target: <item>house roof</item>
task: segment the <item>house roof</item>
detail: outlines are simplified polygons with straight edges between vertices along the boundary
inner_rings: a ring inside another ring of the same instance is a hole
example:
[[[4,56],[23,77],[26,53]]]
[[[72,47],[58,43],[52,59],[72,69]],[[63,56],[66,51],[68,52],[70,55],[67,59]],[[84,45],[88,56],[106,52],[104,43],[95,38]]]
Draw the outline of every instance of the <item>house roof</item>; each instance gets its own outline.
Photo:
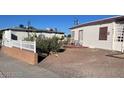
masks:
[[[42,32],[47,33],[53,33],[60,34],[64,34],[64,32],[53,31],[41,29],[29,29],[25,28],[15,27],[16,28],[11,28],[1,29],[0,31],[4,31],[9,30],[23,32],[31,32],[44,33]]]
[[[120,21],[124,20],[124,16],[116,16],[108,18],[107,18],[93,21],[81,24],[74,26],[68,29],[73,29],[86,26],[100,24],[107,23],[115,21]]]

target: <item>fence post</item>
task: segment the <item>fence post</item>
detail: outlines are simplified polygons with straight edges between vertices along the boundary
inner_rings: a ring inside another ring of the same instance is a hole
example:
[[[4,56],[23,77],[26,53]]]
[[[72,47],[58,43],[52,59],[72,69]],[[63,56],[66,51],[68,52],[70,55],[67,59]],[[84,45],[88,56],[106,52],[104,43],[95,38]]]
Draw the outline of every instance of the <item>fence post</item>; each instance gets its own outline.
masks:
[[[34,40],[34,53],[36,53],[36,40]]]
[[[20,48],[22,51],[22,40],[20,40]]]

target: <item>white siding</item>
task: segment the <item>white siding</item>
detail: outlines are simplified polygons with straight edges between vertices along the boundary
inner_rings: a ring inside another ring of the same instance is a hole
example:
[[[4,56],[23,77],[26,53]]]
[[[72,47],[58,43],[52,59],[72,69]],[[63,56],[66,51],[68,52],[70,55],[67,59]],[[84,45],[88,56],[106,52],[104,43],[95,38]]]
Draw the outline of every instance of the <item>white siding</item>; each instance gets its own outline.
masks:
[[[18,37],[18,40],[24,40],[24,38],[28,37],[28,32],[14,31],[11,32]],[[37,36],[41,35],[41,34],[45,36],[46,37],[50,38],[54,36],[56,36],[60,38],[63,36],[64,36],[64,34],[60,34],[50,33],[46,33],[42,32],[44,33],[36,33]],[[29,32],[30,35],[33,35],[35,33]],[[6,30],[5,32],[7,32]]]
[[[83,41],[80,43],[84,46],[86,46],[91,48],[95,48],[110,49],[111,51],[112,47],[112,36],[113,24],[112,23],[108,23],[106,24],[94,25],[82,27],[71,30],[76,32],[75,33],[74,40],[78,40],[79,34],[79,30],[83,30]],[[107,40],[99,40],[99,28],[101,27],[108,27],[108,32],[109,34],[107,36]]]
[[[23,40],[24,40],[24,38],[28,37],[28,33],[27,32],[23,32],[19,31],[21,32],[13,31],[12,30],[12,34],[13,34],[17,36],[17,40],[20,40],[18,41]]]
[[[10,42],[11,38],[11,30],[7,30],[9,31],[5,31],[3,34],[3,39],[9,40]]]

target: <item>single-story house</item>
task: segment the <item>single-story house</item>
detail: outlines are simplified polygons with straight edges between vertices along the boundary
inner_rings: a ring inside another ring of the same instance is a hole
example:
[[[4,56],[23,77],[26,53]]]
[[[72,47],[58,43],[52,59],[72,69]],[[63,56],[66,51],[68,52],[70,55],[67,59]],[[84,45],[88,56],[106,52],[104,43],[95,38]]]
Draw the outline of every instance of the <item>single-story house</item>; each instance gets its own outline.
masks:
[[[36,43],[35,39],[34,41],[26,41],[25,38],[32,36],[38,36],[36,37],[40,36],[50,38],[54,36],[58,37],[60,38],[64,36],[64,33],[63,32],[59,32],[56,30],[50,29],[40,30],[42,29],[37,29],[33,27],[25,27],[21,25],[20,27],[9,28],[5,29],[1,29],[0,31],[4,32],[3,33],[2,40],[2,46],[1,51],[6,54],[17,59],[21,60],[30,64],[37,64],[38,62],[38,54],[36,50],[37,50]]]
[[[114,16],[116,17],[107,18],[98,20],[85,23],[77,25],[74,26],[70,28],[72,37],[72,42],[76,45],[80,45],[91,48],[98,48],[111,50],[122,51],[123,53],[124,49],[124,16]]]
[[[40,35],[50,38],[54,36],[56,36],[60,38],[65,35],[64,34],[63,32],[55,31],[51,29],[41,29],[31,28],[31,29],[24,27],[20,26],[18,27],[3,29],[0,30],[1,31],[5,32],[3,34],[3,38],[9,40],[13,39],[14,40],[22,41],[29,36],[31,36],[35,34],[37,37]]]

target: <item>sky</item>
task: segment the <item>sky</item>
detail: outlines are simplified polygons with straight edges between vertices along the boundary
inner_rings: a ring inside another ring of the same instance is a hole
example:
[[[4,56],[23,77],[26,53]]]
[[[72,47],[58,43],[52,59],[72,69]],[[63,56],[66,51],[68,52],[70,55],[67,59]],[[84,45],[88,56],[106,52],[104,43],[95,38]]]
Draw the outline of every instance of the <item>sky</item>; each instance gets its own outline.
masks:
[[[70,33],[69,28],[73,26],[74,24],[74,22],[75,18],[79,20],[79,23],[83,23],[91,21],[100,19],[105,18],[111,17],[115,15],[0,15],[0,29],[12,27],[17,26],[21,24],[27,25],[28,21],[30,21],[32,26],[33,26],[40,29],[51,28],[57,28],[59,32],[60,31],[66,33],[64,34],[68,34]]]

